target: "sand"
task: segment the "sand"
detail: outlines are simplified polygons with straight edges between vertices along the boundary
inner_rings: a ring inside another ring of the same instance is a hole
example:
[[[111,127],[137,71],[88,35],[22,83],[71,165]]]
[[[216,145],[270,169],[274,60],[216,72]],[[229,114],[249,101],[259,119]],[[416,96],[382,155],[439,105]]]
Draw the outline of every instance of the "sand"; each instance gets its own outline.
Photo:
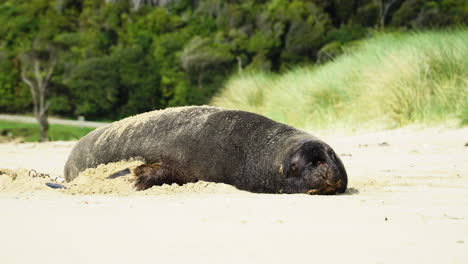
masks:
[[[282,263],[316,262],[335,263],[468,263],[468,146],[468,128],[404,128],[395,130],[351,136],[336,136],[318,135],[333,146],[342,158],[349,175],[349,190],[346,195],[328,196],[254,194],[240,191],[229,185],[201,182],[181,186],[175,185],[154,187],[144,192],[136,192],[131,188],[132,175],[110,181],[104,177],[130,164],[125,163],[102,167],[79,176],[73,183],[63,183],[68,189],[50,189],[44,183],[60,181],[64,164],[74,142],[26,143],[0,143],[0,259],[1,263]],[[30,176],[30,169],[36,170],[36,177]]]
[[[63,177],[55,177],[46,173],[39,173],[33,169],[29,170],[23,168],[17,169],[0,169],[0,192],[13,195],[24,194],[28,195],[46,191],[74,195],[108,195],[119,196],[142,195],[150,195],[200,193],[240,193],[244,192],[230,185],[201,181],[180,185],[176,184],[156,186],[143,191],[138,191],[134,188],[135,176],[132,170],[140,165],[145,163],[143,160],[133,159],[131,160],[99,165],[97,168],[91,168],[81,172],[77,178],[70,182],[65,182]],[[130,173],[114,178],[108,178],[113,174],[126,169],[130,169]],[[48,183],[57,184],[57,189],[47,186]]]

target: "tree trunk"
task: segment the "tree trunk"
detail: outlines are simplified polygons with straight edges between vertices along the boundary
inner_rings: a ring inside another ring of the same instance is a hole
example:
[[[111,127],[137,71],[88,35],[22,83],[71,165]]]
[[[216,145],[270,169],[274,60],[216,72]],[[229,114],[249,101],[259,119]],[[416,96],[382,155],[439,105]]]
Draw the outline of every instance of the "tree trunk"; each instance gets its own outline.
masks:
[[[389,0],[387,1],[383,0],[379,0],[380,6],[380,24],[382,29],[386,28],[385,27],[386,20],[388,15],[388,13],[392,5],[395,4],[396,0]]]
[[[44,114],[36,116],[36,118],[38,121],[40,128],[40,142],[44,142],[48,141],[48,137],[47,134],[49,127],[48,119],[47,118],[47,114]]]

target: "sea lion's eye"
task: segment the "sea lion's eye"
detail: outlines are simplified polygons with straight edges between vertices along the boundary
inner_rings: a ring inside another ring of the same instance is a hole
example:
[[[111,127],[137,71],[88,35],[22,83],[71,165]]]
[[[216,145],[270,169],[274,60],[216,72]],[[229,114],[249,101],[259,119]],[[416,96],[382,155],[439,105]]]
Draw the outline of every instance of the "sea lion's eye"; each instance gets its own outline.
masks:
[[[332,149],[330,149],[328,150],[329,156],[330,156],[332,160],[336,161],[336,155]]]

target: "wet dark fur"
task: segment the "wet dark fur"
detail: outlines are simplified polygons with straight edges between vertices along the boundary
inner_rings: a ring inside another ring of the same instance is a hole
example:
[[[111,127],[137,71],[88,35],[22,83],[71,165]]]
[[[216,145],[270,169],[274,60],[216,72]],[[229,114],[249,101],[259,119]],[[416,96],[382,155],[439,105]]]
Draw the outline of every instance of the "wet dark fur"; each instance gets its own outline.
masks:
[[[131,128],[115,133],[111,126],[93,131],[78,142],[69,157],[65,169],[65,177],[67,181],[74,179],[83,170],[107,163],[139,157],[144,159],[147,164],[139,166],[134,172],[137,177],[135,186],[139,191],[155,185],[176,183],[181,184],[200,180],[230,184],[247,191],[273,193],[295,193],[330,194],[345,192],[347,185],[347,174],[341,161],[330,146],[312,135],[253,113],[210,107],[185,107],[177,111],[167,110],[150,113],[150,117],[143,123],[134,123]]]

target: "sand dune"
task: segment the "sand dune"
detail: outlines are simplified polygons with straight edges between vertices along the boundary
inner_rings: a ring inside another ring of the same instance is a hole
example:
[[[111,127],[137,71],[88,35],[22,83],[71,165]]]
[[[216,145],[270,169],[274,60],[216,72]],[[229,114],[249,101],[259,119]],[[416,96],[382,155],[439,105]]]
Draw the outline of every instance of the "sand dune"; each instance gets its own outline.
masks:
[[[87,192],[71,186],[66,190],[52,189],[44,185],[50,178],[29,177],[29,169],[56,177],[62,176],[62,168],[74,142],[26,143],[0,143],[0,167],[15,171],[16,177],[0,175],[0,259],[1,263],[277,263],[321,262],[330,263],[468,263],[468,146],[468,128],[460,129],[435,128],[425,129],[404,129],[352,136],[321,136],[340,154],[349,174],[349,190],[345,195],[327,196],[254,194],[237,190],[231,186],[203,182],[185,186],[162,186],[145,193],[135,192],[128,186],[129,180],[121,179],[120,186],[111,188],[101,181],[104,187]],[[82,177],[81,187],[96,183]]]

